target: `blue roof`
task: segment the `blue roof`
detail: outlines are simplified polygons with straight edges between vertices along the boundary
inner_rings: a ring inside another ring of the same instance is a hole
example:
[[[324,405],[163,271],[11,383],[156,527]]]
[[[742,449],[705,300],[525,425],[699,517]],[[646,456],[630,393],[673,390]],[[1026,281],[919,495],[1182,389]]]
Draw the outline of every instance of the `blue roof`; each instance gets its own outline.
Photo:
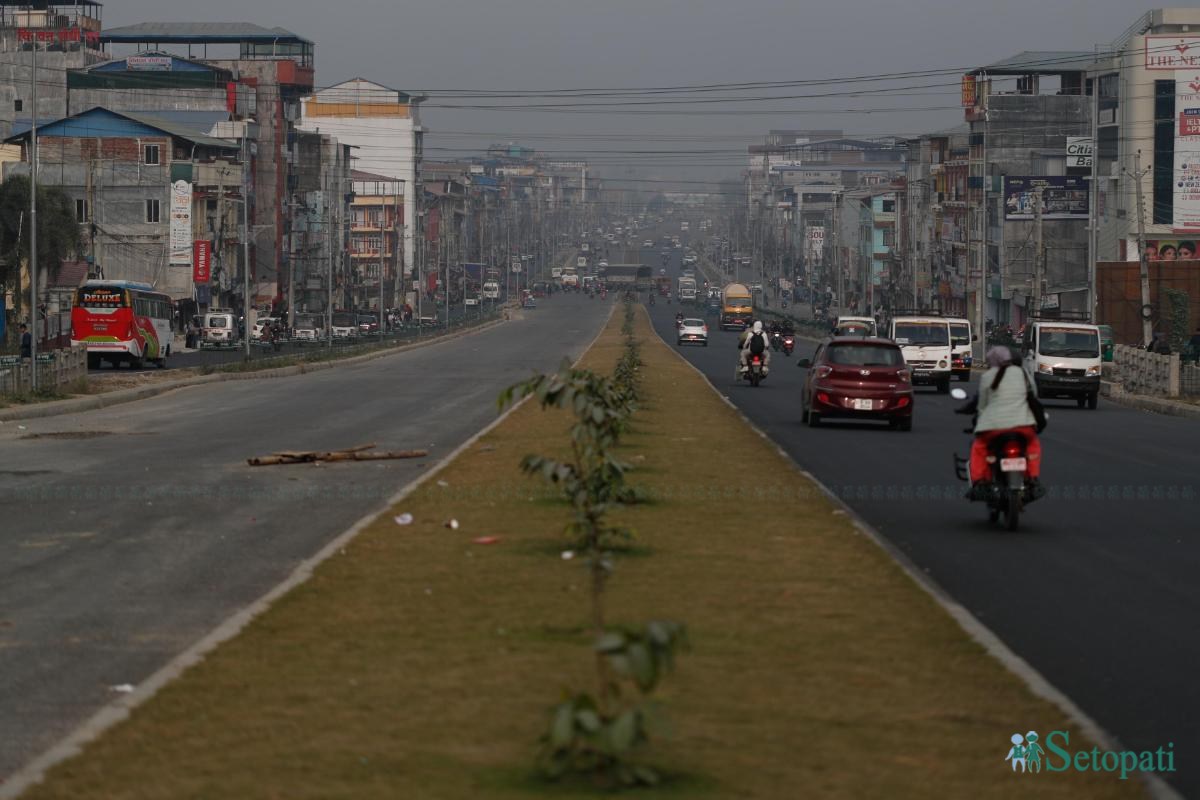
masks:
[[[39,123],[38,137],[55,137],[132,138],[143,136],[160,136],[164,134],[209,147],[237,149],[236,143],[213,137],[181,123],[175,123],[159,117],[133,112],[115,112],[102,107],[96,107],[87,111],[46,123]],[[6,141],[12,141],[28,136],[30,126],[26,124],[20,132],[12,134]]]

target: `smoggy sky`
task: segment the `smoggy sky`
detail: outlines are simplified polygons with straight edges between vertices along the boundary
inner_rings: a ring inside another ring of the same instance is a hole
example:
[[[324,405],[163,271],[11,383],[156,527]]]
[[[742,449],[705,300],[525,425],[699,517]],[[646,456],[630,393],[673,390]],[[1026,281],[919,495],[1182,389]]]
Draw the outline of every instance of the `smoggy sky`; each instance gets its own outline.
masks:
[[[111,0],[103,10],[106,28],[146,21],[242,21],[284,27],[315,41],[318,86],[359,75],[399,89],[430,93],[421,118],[428,130],[427,155],[433,161],[475,151],[492,141],[516,141],[555,153],[583,155],[610,176],[632,165],[656,175],[710,178],[735,175],[745,163],[745,147],[771,128],[841,128],[849,134],[911,134],[946,128],[961,121],[956,73],[842,85],[816,85],[635,97],[597,97],[570,101],[620,104],[568,111],[451,109],[439,105],[525,105],[552,101],[527,95],[531,90],[627,88],[806,80],[973,68],[1028,50],[1087,50],[1115,39],[1147,9],[1125,0],[912,0],[868,3],[854,0],[820,3],[774,0],[458,0],[398,3],[376,0],[311,3],[277,0],[206,0]],[[892,89],[882,94],[741,102],[720,99],[866,90]],[[481,99],[452,96],[467,90],[515,90],[521,97]],[[699,105],[662,102],[700,97],[720,100]],[[698,151],[670,156],[635,151]]]

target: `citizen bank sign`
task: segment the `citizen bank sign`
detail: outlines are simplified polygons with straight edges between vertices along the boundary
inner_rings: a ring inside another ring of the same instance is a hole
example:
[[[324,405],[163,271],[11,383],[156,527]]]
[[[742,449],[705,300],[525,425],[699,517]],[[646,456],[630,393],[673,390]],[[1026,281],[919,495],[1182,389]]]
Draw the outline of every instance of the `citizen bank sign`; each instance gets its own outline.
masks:
[[[1066,164],[1067,168],[1093,167],[1094,145],[1091,137],[1066,137]]]

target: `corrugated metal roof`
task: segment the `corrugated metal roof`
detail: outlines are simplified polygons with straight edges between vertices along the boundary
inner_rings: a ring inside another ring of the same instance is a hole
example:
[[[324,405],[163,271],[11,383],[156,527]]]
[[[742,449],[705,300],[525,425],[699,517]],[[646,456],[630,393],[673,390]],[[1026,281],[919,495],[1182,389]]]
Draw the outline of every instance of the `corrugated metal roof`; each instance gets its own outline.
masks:
[[[211,43],[253,41],[262,42],[279,41],[311,44],[311,41],[281,27],[267,28],[253,23],[237,22],[145,22],[127,26],[105,29],[100,36],[102,42],[207,42]]]
[[[58,123],[67,123],[85,118],[93,114],[110,115],[132,121],[193,143],[214,148],[237,149],[239,145],[228,140],[216,138],[198,130],[192,125],[166,119],[159,116],[134,112],[115,111],[98,106],[91,109],[61,119],[48,122],[39,121],[39,139],[42,126],[49,128]],[[5,141],[12,141],[28,135],[30,127],[27,123],[21,131],[14,125],[14,133]]]
[[[971,73],[984,73],[993,75],[1060,74],[1060,73],[1085,71],[1096,62],[1097,54],[1091,51],[1024,51],[1018,54],[986,66],[975,69]]]

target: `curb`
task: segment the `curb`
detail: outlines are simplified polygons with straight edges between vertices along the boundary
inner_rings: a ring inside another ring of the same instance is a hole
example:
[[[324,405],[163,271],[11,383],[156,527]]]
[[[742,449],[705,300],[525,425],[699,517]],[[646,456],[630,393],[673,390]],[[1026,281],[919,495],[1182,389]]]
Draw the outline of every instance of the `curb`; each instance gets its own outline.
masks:
[[[708,376],[662,338],[651,322],[651,330],[671,353],[697,374],[724,403],[753,431],[765,441],[801,475],[812,482],[840,513],[848,517],[855,529],[886,553],[908,577],[954,620],[967,635],[1015,676],[1035,695],[1055,705],[1096,744],[1107,750],[1123,750],[1119,740],[1101,726],[1031,665],[1012,650],[1001,639],[922,570],[902,551],[889,541],[813,474],[804,468],[711,382]],[[1183,800],[1183,796],[1157,775],[1143,772],[1139,774],[1153,800]]]
[[[286,377],[324,370],[343,365],[360,363],[405,352],[421,347],[453,340],[489,329],[503,323],[507,319],[498,319],[472,328],[390,348],[340,359],[334,359],[248,372],[218,372],[106,393],[0,410],[0,422],[34,419],[95,410],[157,396],[180,388],[228,381]]]
[[[1171,416],[1194,419],[1200,419],[1200,405],[1193,405],[1168,399],[1136,394],[1127,392],[1117,383],[1101,380],[1101,396],[1110,401],[1126,407]]]
[[[492,421],[434,464],[424,473],[404,486],[380,506],[370,511],[346,530],[336,536],[313,555],[303,561],[284,579],[248,605],[238,610],[143,681],[131,692],[104,705],[61,740],[20,768],[0,784],[0,800],[13,800],[27,789],[41,781],[50,768],[82,752],[84,747],[108,729],[129,717],[135,708],[149,700],[161,689],[226,641],[234,637],[290,590],[306,582],[318,566],[343,548],[387,509],[400,502],[442,471],[459,456],[531,399],[532,395],[517,401]],[[616,308],[615,304],[592,341],[588,343],[574,363],[578,364],[603,334]],[[449,341],[448,336],[435,341]]]

